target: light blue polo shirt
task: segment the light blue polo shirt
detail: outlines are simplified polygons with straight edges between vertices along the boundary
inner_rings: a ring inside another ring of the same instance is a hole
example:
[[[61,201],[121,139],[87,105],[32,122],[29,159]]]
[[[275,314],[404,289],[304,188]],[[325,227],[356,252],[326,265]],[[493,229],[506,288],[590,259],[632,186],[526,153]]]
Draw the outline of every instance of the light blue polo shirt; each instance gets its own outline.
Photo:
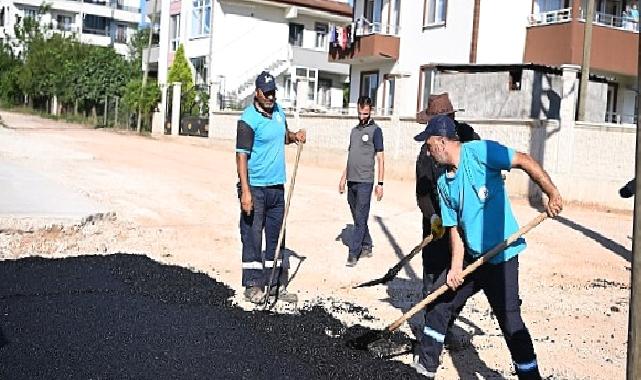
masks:
[[[285,114],[279,106],[275,103],[271,119],[264,115],[256,109],[255,105],[251,104],[244,111],[241,116],[240,120],[245,122],[254,132],[251,150],[237,148],[236,151],[248,154],[248,168],[249,184],[252,186],[263,186],[280,185],[286,183],[285,153],[284,148],[286,132],[286,123]]]
[[[444,173],[437,179],[443,224],[445,227],[461,226],[469,252],[475,259],[502,242],[520,228],[513,214],[508,196],[500,170],[510,170],[515,151],[494,141],[480,140],[461,144],[460,161],[456,173]],[[525,240],[522,237],[489,261],[495,264],[508,261],[526,248]]]

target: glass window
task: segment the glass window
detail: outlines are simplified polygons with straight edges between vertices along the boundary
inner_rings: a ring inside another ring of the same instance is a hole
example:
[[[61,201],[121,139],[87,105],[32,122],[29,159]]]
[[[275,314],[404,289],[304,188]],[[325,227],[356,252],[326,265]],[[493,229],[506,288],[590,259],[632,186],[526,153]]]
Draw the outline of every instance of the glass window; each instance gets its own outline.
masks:
[[[210,33],[211,19],[211,0],[193,0],[192,19],[192,37],[197,37],[207,35]]]
[[[376,104],[376,98],[378,86],[379,78],[378,70],[373,72],[361,72],[361,79],[359,95],[362,96],[368,96],[372,99],[372,103],[375,108]]]
[[[300,24],[293,23],[289,23],[289,43],[294,46],[302,47],[303,45],[303,34],[304,26]]]
[[[426,109],[429,96],[431,94],[433,85],[433,69],[429,68],[422,70],[422,95],[421,93],[422,99],[421,103],[422,105],[422,110]]]
[[[318,23],[318,21],[315,25],[316,36],[315,45],[316,48],[325,48],[326,46],[328,29],[328,24],[324,23]]]
[[[425,0],[425,16],[424,25],[441,24],[445,23],[446,19],[447,5],[447,0]]]
[[[195,71],[195,85],[200,86],[204,85],[208,82],[207,79],[207,72],[208,68],[206,56],[197,56],[199,57],[194,57],[190,59]]]
[[[171,51],[176,51],[178,47],[180,39],[180,15],[171,15],[170,18],[170,45]]]

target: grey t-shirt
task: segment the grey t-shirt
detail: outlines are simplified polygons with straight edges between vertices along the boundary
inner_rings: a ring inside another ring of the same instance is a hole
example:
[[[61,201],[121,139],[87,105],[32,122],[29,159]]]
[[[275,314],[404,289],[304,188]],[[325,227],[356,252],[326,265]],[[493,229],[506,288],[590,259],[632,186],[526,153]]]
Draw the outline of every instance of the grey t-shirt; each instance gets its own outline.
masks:
[[[347,181],[354,182],[365,182],[374,183],[374,171],[375,163],[374,159],[377,152],[384,151],[382,130],[371,118],[368,123],[364,125],[358,125],[351,130],[350,141],[348,152],[347,171]]]

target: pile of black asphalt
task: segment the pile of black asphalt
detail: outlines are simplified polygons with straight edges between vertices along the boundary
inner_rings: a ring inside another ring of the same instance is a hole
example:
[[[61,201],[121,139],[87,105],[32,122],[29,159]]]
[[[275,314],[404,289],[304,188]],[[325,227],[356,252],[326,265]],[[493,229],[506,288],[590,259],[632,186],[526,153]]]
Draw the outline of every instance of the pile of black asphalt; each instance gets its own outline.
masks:
[[[345,343],[345,335],[365,332],[366,328],[358,327],[348,329],[321,307],[313,307],[298,314],[279,314],[260,311],[247,312],[232,303],[233,290],[207,275],[180,267],[163,265],[141,255],[116,254],[104,256],[94,255],[60,259],[30,258],[0,261],[0,379],[163,379],[167,378],[232,379],[397,379],[420,378],[412,368],[397,361],[377,357],[370,352],[350,349]]]

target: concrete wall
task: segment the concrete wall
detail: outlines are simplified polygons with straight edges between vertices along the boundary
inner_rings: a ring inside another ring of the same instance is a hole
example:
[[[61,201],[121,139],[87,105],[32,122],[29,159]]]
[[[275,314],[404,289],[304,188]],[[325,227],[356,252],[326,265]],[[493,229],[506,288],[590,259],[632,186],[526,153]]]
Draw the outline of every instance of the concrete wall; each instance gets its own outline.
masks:
[[[562,79],[560,75],[551,74],[530,70],[522,70],[520,90],[510,90],[510,72],[468,73],[452,73],[440,72],[435,76],[433,93],[448,92],[454,107],[465,109],[457,114],[462,117],[484,118],[559,119],[559,115],[562,87]],[[589,95],[587,101],[587,120],[600,123],[605,120],[607,90],[607,83],[590,82],[588,89]],[[579,86],[578,78],[575,82],[577,90]]]
[[[607,124],[579,123],[572,127],[570,133],[561,134],[559,122],[553,120],[543,121],[527,119],[467,119],[483,139],[493,140],[530,154],[542,164],[559,188],[565,200],[617,209],[632,210],[633,201],[621,199],[617,190],[634,175],[635,129],[630,127],[613,127]],[[355,118],[301,115],[299,122],[290,114],[289,123],[291,129],[306,128],[308,135],[304,161],[337,170],[337,179],[345,161],[350,129],[355,125]],[[420,146],[412,137],[424,128],[410,119],[381,118],[376,119],[383,131],[386,156],[386,177],[414,181],[415,160]],[[214,114],[214,123],[210,128],[210,138],[217,140],[227,140],[231,145],[235,139],[238,112]],[[511,195],[536,198],[541,194],[523,171],[515,170],[507,174],[506,182]],[[567,141],[563,136],[571,136],[572,141]]]

